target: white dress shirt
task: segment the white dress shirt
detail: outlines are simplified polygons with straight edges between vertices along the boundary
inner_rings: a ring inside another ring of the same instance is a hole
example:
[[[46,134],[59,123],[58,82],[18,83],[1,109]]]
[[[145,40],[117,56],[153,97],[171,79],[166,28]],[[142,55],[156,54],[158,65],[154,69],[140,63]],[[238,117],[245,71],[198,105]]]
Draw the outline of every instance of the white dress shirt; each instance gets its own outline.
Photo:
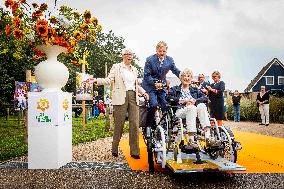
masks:
[[[132,69],[129,70],[126,66],[123,66],[122,69],[122,75],[124,80],[125,88],[126,86],[126,91],[133,90],[131,91],[135,91],[135,76]]]

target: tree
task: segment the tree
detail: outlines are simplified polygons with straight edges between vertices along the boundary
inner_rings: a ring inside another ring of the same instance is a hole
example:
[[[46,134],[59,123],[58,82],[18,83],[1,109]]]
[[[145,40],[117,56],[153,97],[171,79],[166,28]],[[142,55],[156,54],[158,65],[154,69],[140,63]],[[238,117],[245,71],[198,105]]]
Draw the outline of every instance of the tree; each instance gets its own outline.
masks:
[[[87,73],[94,75],[94,77],[103,78],[105,77],[105,65],[107,65],[108,73],[114,63],[118,63],[122,61],[121,52],[123,48],[125,48],[124,42],[124,38],[116,36],[111,30],[107,33],[98,33],[95,44],[91,45],[85,42],[81,45],[82,49],[84,48],[88,49],[89,53],[86,59],[88,63],[86,74]],[[65,64],[69,67],[70,75],[69,80],[65,88],[66,91],[75,93],[76,89],[76,85],[75,78],[76,72],[80,72],[80,67],[81,65],[77,63],[79,61],[75,62],[76,66],[69,64]],[[69,62],[75,59],[74,54],[69,54],[69,55],[61,57],[61,62]],[[135,62],[139,60],[138,59],[135,55],[133,64],[138,70],[141,76],[142,72],[142,68],[138,66],[139,65]],[[102,88],[100,88],[99,91],[102,92]]]

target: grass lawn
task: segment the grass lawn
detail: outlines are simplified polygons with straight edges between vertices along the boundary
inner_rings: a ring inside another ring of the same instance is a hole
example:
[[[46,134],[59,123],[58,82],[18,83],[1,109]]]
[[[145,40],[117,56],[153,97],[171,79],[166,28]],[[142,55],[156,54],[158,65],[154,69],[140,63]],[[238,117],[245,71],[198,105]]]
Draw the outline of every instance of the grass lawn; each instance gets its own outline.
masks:
[[[19,124],[17,118],[11,116],[7,122],[5,117],[0,117],[0,161],[4,161],[16,157],[27,155],[28,151],[28,145],[24,141],[24,129],[23,124]],[[100,116],[96,119],[89,119],[85,129],[83,129],[82,124],[82,117],[76,118],[73,117],[72,142],[73,145],[86,142],[91,141],[110,136],[112,136],[112,131],[105,131],[105,121],[104,116]],[[127,121],[124,128],[124,132],[128,132],[128,123]]]

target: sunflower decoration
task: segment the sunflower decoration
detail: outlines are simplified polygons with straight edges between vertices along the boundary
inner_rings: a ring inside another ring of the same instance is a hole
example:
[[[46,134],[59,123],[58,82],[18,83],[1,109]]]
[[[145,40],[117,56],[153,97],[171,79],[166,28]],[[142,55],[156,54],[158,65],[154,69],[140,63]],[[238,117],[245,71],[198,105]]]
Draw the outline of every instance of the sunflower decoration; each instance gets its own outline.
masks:
[[[48,101],[45,99],[40,99],[39,103],[38,101],[37,104],[37,109],[42,111],[43,112],[49,108],[50,106],[49,105],[49,101]]]
[[[92,16],[91,12],[87,10],[81,14],[66,6],[61,6],[59,9],[59,14],[55,16],[51,14],[48,9],[48,4],[44,3],[40,4],[34,3],[30,5],[24,0],[5,0],[5,6],[11,10],[12,16],[11,14],[12,21],[5,26],[5,35],[13,37],[16,39],[34,46],[46,44],[53,45],[59,45],[65,47],[69,52],[73,53],[78,50],[78,45],[80,41],[87,41],[91,43],[95,43],[97,33],[102,31],[102,27],[99,23],[97,18]],[[79,62],[79,57],[76,61]]]
[[[63,109],[67,110],[69,106],[69,102],[67,98],[65,98],[62,103],[62,105]]]

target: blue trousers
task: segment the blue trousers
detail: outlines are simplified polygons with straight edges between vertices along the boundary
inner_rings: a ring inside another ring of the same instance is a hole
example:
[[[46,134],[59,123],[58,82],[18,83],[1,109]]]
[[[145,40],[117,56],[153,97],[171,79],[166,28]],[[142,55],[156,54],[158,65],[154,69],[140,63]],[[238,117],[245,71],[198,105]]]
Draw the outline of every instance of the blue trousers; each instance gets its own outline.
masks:
[[[234,122],[240,122],[240,105],[233,105],[234,115]]]
[[[163,90],[153,90],[148,93],[149,95],[149,106],[147,116],[146,125],[153,125],[154,123],[154,118],[155,112],[158,106],[159,107],[160,107],[163,113],[164,112],[167,110],[166,92]]]

